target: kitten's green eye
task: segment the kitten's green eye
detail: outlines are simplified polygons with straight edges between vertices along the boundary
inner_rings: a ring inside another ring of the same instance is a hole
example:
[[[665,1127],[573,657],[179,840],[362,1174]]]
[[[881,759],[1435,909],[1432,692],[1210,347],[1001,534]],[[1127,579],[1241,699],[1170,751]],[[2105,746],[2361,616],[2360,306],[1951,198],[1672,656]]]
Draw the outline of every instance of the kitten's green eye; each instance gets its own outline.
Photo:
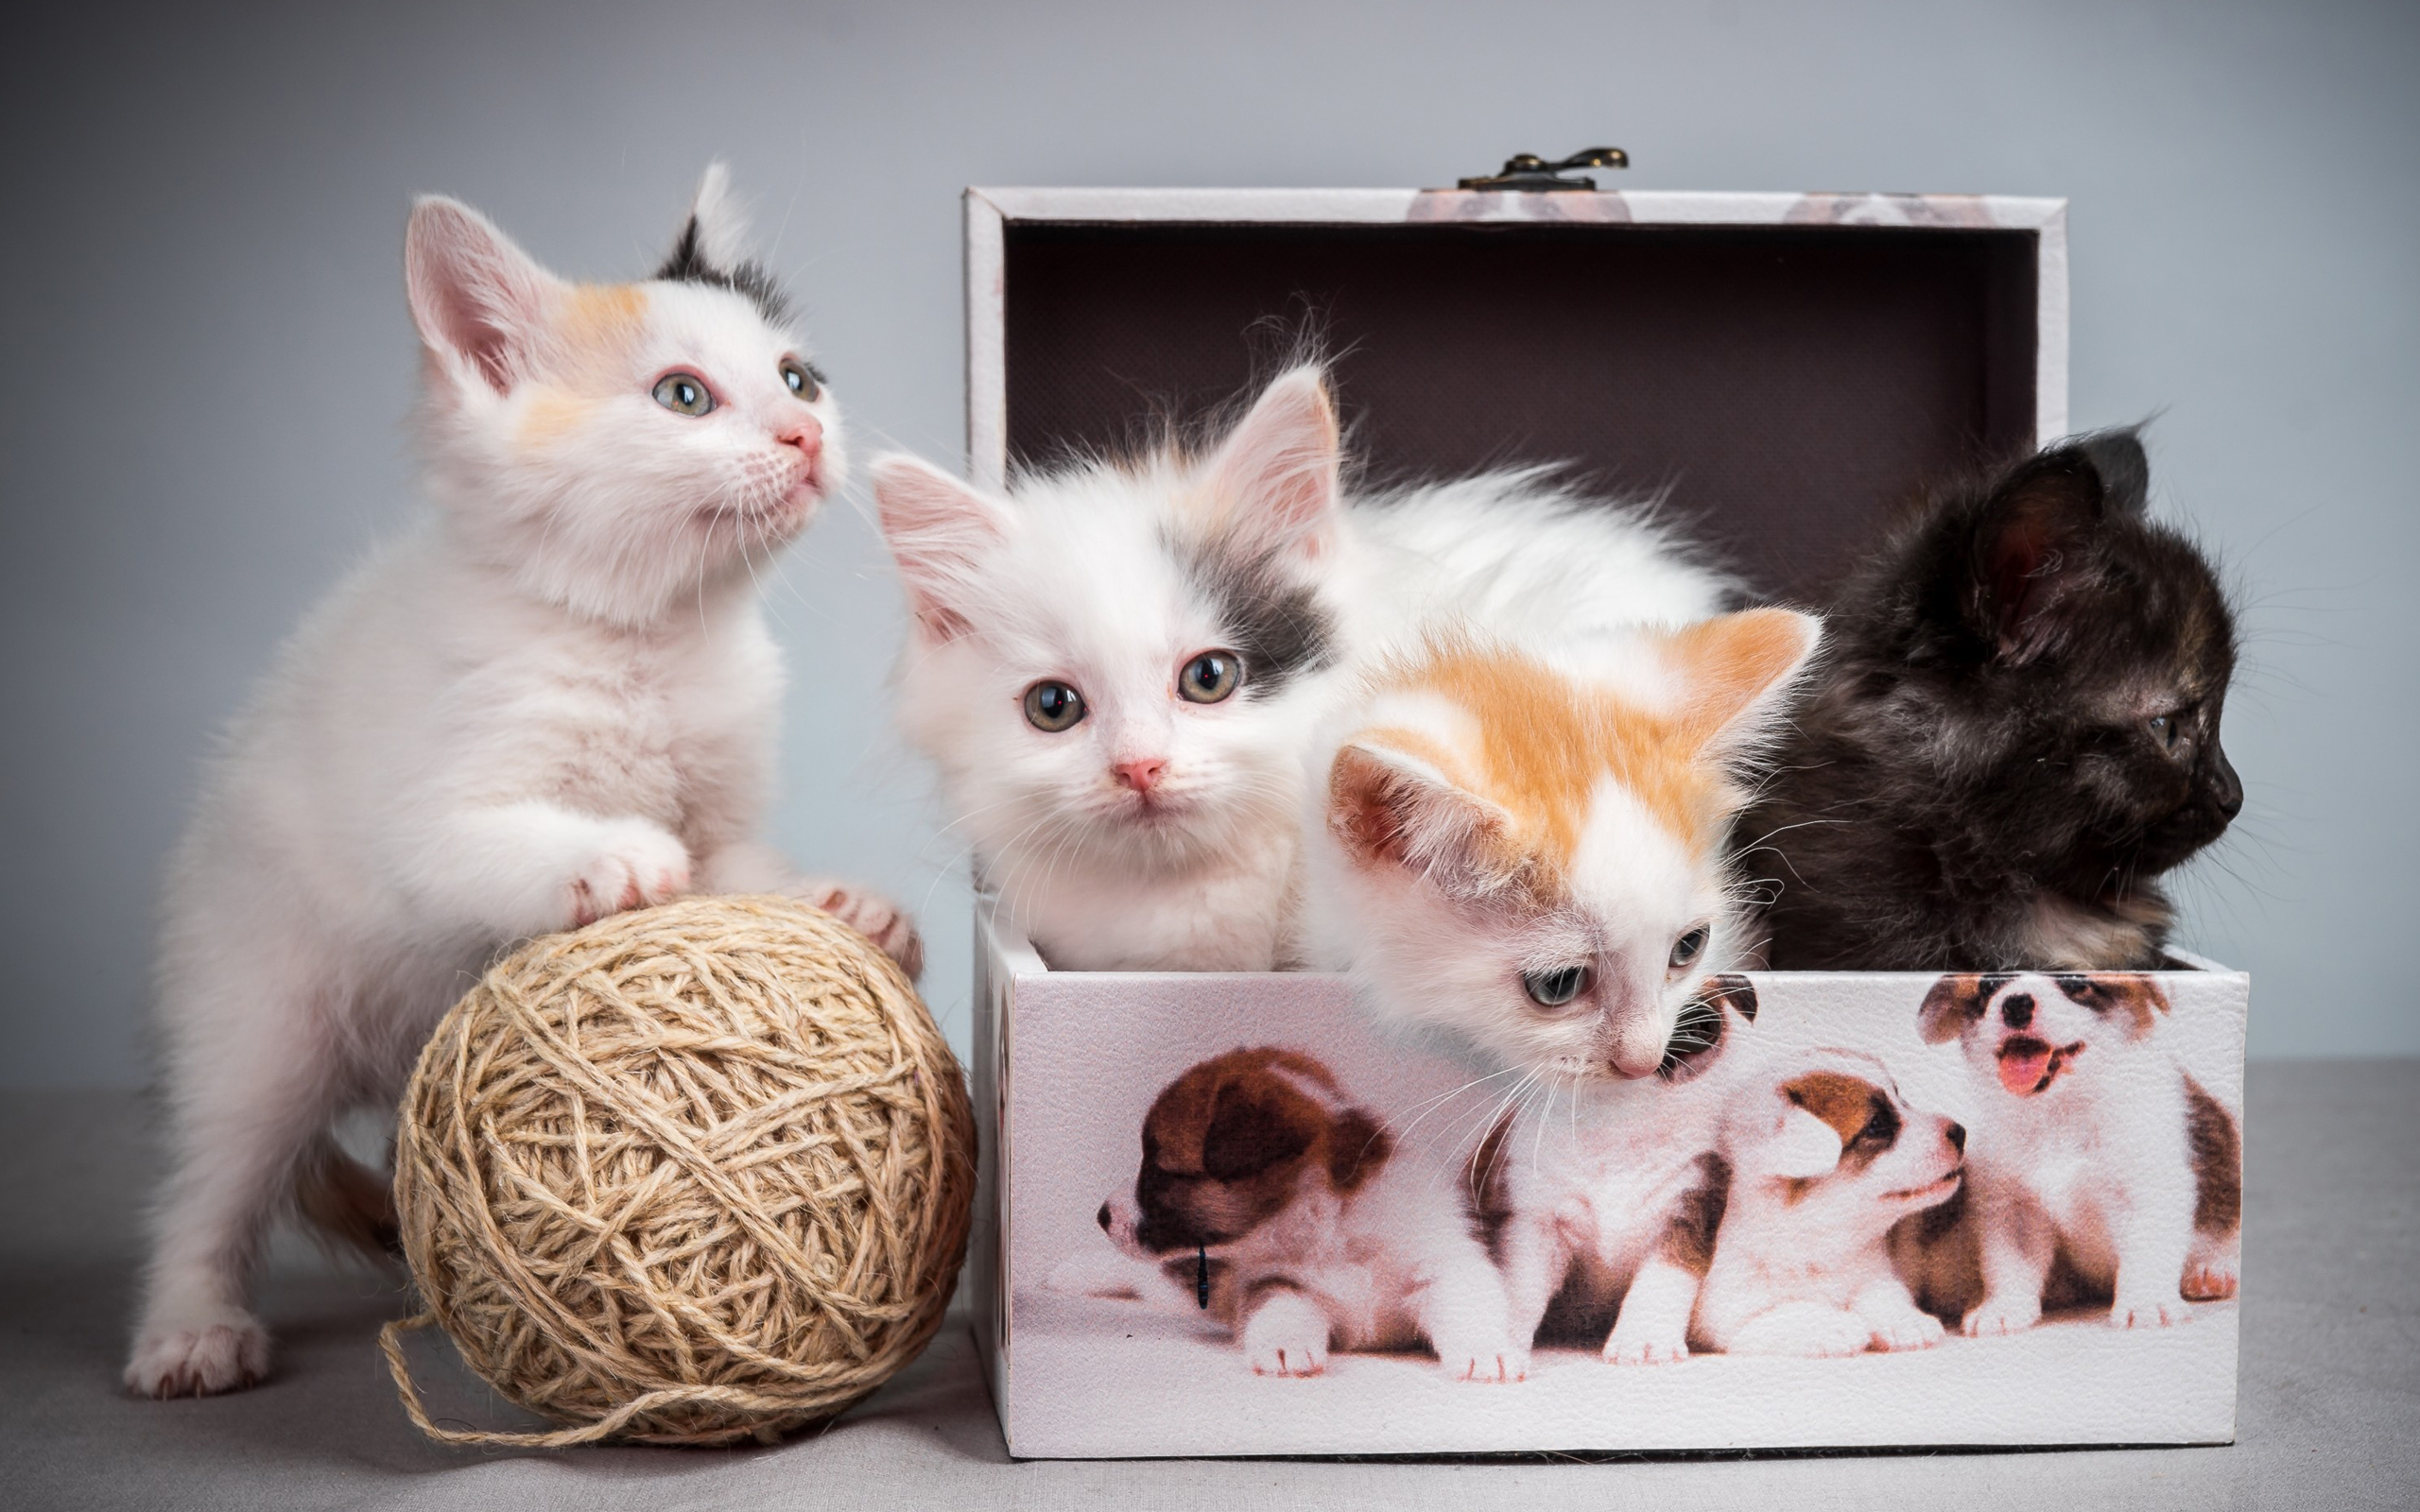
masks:
[[[702,381],[694,375],[684,372],[672,372],[658,380],[652,391],[653,397],[663,406],[679,414],[693,417],[704,416],[715,407],[715,402]]]
[[[812,368],[794,359],[785,359],[780,366],[781,374],[789,391],[811,404],[820,397],[821,387],[821,375]]]
[[[1071,728],[1082,720],[1087,711],[1080,694],[1068,683],[1046,679],[1027,689],[1023,701],[1025,714],[1029,724],[1045,732],[1060,732]]]
[[[1686,968],[1702,954],[1710,937],[1710,927],[1703,923],[1693,926],[1679,936],[1672,947],[1668,959],[1670,968],[1676,970]]]
[[[1593,973],[1588,966],[1581,965],[1523,973],[1523,984],[1528,996],[1539,1005],[1551,1007],[1568,1005],[1586,990],[1592,980]]]
[[[1179,676],[1179,693],[1188,701],[1205,704],[1218,703],[1232,696],[1241,682],[1242,667],[1240,659],[1231,652],[1220,650],[1201,653],[1187,663]]]

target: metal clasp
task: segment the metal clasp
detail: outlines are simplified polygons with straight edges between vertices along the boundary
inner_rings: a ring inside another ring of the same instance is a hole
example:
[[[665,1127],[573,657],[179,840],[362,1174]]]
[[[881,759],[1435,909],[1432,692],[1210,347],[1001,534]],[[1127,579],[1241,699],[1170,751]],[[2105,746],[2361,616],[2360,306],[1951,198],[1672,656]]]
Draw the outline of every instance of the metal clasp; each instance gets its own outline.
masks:
[[[1628,154],[1621,148],[1614,146],[1589,147],[1557,162],[1547,162],[1534,154],[1523,153],[1508,159],[1497,175],[1460,179],[1458,188],[1468,191],[1547,192],[1562,191],[1593,192],[1598,187],[1593,180],[1560,176],[1566,171],[1580,169],[1623,169],[1629,166]]]

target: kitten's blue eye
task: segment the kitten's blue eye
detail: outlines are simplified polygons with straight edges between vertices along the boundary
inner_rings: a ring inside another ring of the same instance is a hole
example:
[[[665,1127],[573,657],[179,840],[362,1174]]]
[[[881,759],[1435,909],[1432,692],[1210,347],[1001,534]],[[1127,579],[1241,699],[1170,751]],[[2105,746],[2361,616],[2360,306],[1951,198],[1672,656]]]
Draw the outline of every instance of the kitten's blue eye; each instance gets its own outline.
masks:
[[[709,413],[715,406],[715,402],[702,381],[694,375],[684,372],[672,372],[658,380],[652,391],[654,399],[666,408],[685,416],[696,417]]]
[[[1567,1005],[1586,990],[1593,978],[1591,969],[1582,965],[1523,973],[1523,983],[1528,995],[1535,1004],[1550,1007]]]
[[[786,385],[792,393],[810,403],[818,399],[821,390],[821,375],[812,367],[793,359],[784,359],[780,366],[780,370]]]
[[[1231,652],[1219,650],[1201,653],[1186,664],[1180,674],[1178,684],[1180,695],[1188,701],[1205,704],[1218,703],[1232,696],[1240,684],[1243,670],[1240,659]]]
[[[1046,732],[1061,732],[1082,721],[1087,710],[1080,694],[1068,683],[1046,679],[1030,686],[1024,695],[1023,705],[1028,723]]]
[[[1710,926],[1700,924],[1691,927],[1676,939],[1668,957],[1669,967],[1674,970],[1686,968],[1702,954],[1710,937]]]
[[[2152,735],[2162,745],[2164,749],[2172,749],[2180,737],[2183,721],[2179,715],[2170,713],[2151,717],[2148,723]]]

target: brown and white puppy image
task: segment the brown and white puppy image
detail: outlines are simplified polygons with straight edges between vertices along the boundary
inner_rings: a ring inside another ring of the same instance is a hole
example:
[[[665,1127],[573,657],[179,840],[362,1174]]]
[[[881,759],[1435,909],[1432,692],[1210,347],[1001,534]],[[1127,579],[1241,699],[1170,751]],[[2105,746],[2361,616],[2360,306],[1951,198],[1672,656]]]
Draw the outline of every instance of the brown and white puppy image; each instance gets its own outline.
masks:
[[[1981,1296],[1963,1314],[1965,1333],[2016,1332],[2037,1322],[2055,1278],[2070,1281],[2083,1295],[2108,1297],[2113,1327],[2162,1326],[2188,1317],[2187,1301],[2224,1298],[2236,1293],[2239,1252],[2240,1146],[2237,1119],[2181,1068],[2157,1030],[2171,1009],[2155,978],[2130,973],[1945,974],[1929,990],[1920,1009],[1920,1028],[1930,1042],[1960,1040],[1979,1091],[1968,1170],[1968,1209]],[[1936,1274],[1927,1288],[1955,1294]]]
[[[1735,1037],[1758,1012],[1754,985],[1743,975],[1725,973],[1705,979],[1683,1009],[1657,1074],[1574,1092],[1566,1106],[1551,1100],[1530,1115],[1508,1114],[1486,1137],[1472,1159],[1469,1180],[1474,1219],[1503,1271],[1514,1333],[1526,1344],[1541,1337],[1596,1346],[1609,1365],[1662,1365],[1688,1357],[1688,1331],[1721,1217],[1730,1173],[1716,1145],[1736,1078],[1754,1059],[1728,1054]]]
[[[1877,1059],[1855,1051],[1823,1050],[1755,1084],[1735,1102],[1725,1121],[1721,1151],[1732,1177],[1712,1259],[1699,1292],[1691,1340],[1697,1347],[1741,1354],[1831,1356],[1929,1347],[1944,1337],[1943,1324],[1921,1310],[1893,1267],[1888,1236],[1901,1219],[1946,1201],[1961,1186],[1967,1131],[1951,1118],[1911,1108]]]
[[[1508,1327],[1503,1281],[1471,1228],[1457,1177],[1404,1158],[1378,1120],[1348,1100],[1331,1072],[1306,1054],[1256,1046],[1231,1052],[1189,1068],[1156,1098],[1142,1126],[1142,1161],[1132,1202],[1115,1197],[1100,1207],[1097,1220],[1120,1250],[1154,1263],[1239,1336],[1253,1371],[1268,1376],[1310,1376],[1324,1370],[1331,1350],[1392,1350],[1427,1345],[1454,1379],[1495,1383],[1525,1377],[1530,1350]]]

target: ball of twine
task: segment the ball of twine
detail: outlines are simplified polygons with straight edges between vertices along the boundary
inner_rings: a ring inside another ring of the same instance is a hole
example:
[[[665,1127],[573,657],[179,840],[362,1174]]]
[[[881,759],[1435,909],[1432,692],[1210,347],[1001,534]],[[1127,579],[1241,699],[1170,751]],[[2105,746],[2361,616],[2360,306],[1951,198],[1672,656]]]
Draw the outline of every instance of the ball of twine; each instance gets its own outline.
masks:
[[[381,1336],[404,1405],[424,1432],[447,1442],[558,1446],[607,1439],[699,1445],[773,1436],[844,1410],[917,1355],[937,1329],[964,1255],[974,1182],[973,1121],[959,1068],[905,975],[867,940],[825,915],[782,897],[701,897],[609,918],[575,933],[540,939],[501,962],[450,1012],[422,1054],[400,1112],[395,1189],[406,1250],[427,1311]],[[567,1427],[547,1435],[440,1427],[427,1417],[406,1366],[401,1332],[439,1322],[470,1365],[503,1396]]]

